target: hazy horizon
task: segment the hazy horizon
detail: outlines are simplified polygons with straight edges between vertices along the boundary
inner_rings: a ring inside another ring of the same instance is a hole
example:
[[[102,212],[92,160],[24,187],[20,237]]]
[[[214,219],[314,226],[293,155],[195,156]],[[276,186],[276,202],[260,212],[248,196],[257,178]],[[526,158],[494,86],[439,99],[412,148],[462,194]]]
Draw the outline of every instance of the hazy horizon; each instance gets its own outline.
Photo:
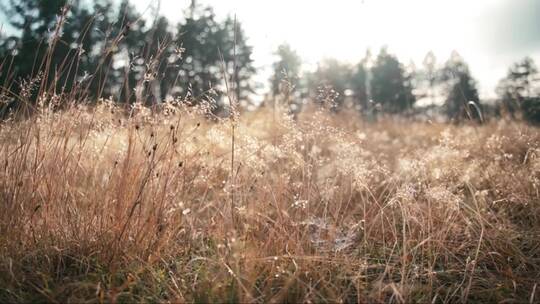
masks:
[[[526,56],[532,57],[536,62],[540,62],[540,1],[528,0],[483,0],[470,3],[464,0],[446,1],[413,0],[405,2],[388,0],[338,1],[329,2],[295,1],[264,1],[233,0],[229,1],[199,0],[196,4],[213,6],[217,16],[223,18],[229,15],[236,15],[246,33],[249,42],[253,47],[254,65],[259,69],[255,79],[267,86],[267,81],[271,73],[271,66],[275,59],[273,54],[281,43],[288,43],[303,58],[306,70],[312,70],[321,59],[333,58],[356,65],[363,57],[368,47],[375,56],[381,47],[387,46],[390,53],[396,54],[405,66],[413,62],[417,68],[421,68],[424,57],[430,50],[437,56],[437,63],[442,64],[449,58],[452,51],[457,50],[469,65],[473,76],[478,82],[480,97],[486,99],[495,97],[494,89],[498,81],[505,76],[510,65]],[[184,10],[189,7],[191,0],[161,0],[159,8],[159,13],[172,21],[182,20]],[[134,5],[148,18],[152,17],[159,2],[155,0],[133,0]]]
[[[482,0],[469,3],[465,0],[446,1],[413,0],[405,2],[394,0],[340,0],[332,2],[290,1],[279,0],[262,2],[258,1],[238,0],[221,1],[213,0],[198,0],[196,4],[213,7],[218,18],[224,18],[228,15],[235,15],[241,24],[253,49],[252,56],[257,72],[253,79],[264,86],[257,91],[260,100],[268,88],[268,79],[272,73],[272,63],[276,60],[274,53],[279,45],[287,42],[302,57],[305,71],[312,71],[321,59],[333,58],[356,65],[365,55],[368,48],[375,57],[383,45],[387,47],[390,53],[395,54],[404,65],[414,64],[419,69],[426,54],[431,51],[436,55],[438,65],[444,64],[453,50],[458,51],[469,65],[472,75],[478,82],[479,93],[482,99],[495,99],[495,88],[499,80],[505,76],[510,65],[526,56],[532,57],[536,62],[540,62],[540,1],[530,0]],[[152,20],[156,12],[174,22],[180,21],[192,0],[131,0],[145,18]],[[9,32],[10,28],[3,20],[6,16],[1,16],[0,29]]]

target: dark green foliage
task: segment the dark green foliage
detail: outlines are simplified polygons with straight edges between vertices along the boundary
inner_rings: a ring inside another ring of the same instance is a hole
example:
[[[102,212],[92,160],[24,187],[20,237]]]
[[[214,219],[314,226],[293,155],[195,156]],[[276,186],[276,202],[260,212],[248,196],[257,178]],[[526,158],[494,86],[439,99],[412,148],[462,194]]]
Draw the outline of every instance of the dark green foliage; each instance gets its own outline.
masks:
[[[507,76],[498,83],[497,92],[499,96],[501,110],[513,117],[521,110],[525,118],[529,120],[539,114],[535,109],[537,109],[538,96],[540,95],[538,76],[538,70],[532,58],[527,57],[512,65],[508,71]]]
[[[411,108],[415,102],[415,98],[412,92],[411,78],[406,73],[403,67],[396,57],[391,55],[383,48],[379,54],[372,70],[371,88],[373,101],[381,105],[383,111],[391,113],[399,113]]]
[[[216,84],[221,77],[220,57],[219,52],[221,48],[225,48],[219,40],[222,37],[218,22],[215,19],[215,15],[210,8],[203,9],[193,8],[188,12],[185,20],[177,25],[177,29],[179,33],[174,42],[176,47],[180,49],[176,52],[183,57],[176,62],[179,66],[177,81],[179,85],[176,89],[175,93],[193,96],[199,96]]]
[[[97,1],[92,4],[65,0],[46,1],[30,0],[19,1],[11,0],[3,8],[14,33],[8,37],[0,37],[0,82],[14,101],[18,101],[24,83],[34,78],[38,85],[29,101],[34,103],[39,91],[51,94],[72,94],[70,100],[95,100],[101,97],[111,97],[122,102],[143,102],[150,104],[163,101],[167,96],[187,96],[191,100],[207,97],[209,90],[216,87],[218,94],[225,92],[222,58],[231,83],[231,90],[240,98],[246,99],[253,90],[251,78],[255,71],[251,57],[252,51],[239,24],[230,17],[223,21],[217,20],[211,8],[207,7],[192,6],[186,13],[185,19],[177,25],[178,34],[174,35],[171,26],[166,19],[157,15],[149,18],[138,13],[128,0],[123,0],[116,5],[110,0]]]
[[[254,92],[253,84],[250,80],[256,71],[251,57],[252,51],[252,47],[247,43],[247,39],[239,21],[235,20],[234,18],[228,17],[223,24],[223,27],[221,33],[223,41],[223,49],[220,49],[227,67],[234,68],[230,74],[232,77],[231,81],[234,86],[234,92],[239,101],[246,103],[249,102],[249,95]]]
[[[472,111],[469,106],[469,102],[473,102],[477,105],[479,105],[479,98],[476,86],[476,82],[472,77],[469,71],[469,67],[458,53],[454,51],[442,70],[440,74],[440,80],[445,86],[447,91],[447,95],[444,107],[444,111],[448,118],[457,122],[466,119],[472,119],[476,117],[475,111]]]
[[[229,90],[240,99],[245,100],[253,90],[251,79],[255,71],[251,57],[252,49],[247,43],[244,33],[239,22],[235,22],[234,18],[229,17],[223,22],[218,21],[213,11],[210,7],[193,6],[186,14],[186,19],[177,25],[178,35],[173,42],[176,68],[168,69],[164,82],[173,96],[183,96],[189,99],[209,98],[223,96],[226,90],[224,76],[229,78]],[[219,96],[210,96],[215,92]]]
[[[350,89],[350,81],[352,72],[350,66],[333,59],[327,59],[320,62],[316,71],[308,76],[308,86],[311,94],[317,94],[317,100],[321,102],[327,102],[329,101],[333,103],[332,108],[337,109],[342,106],[345,99],[345,92]],[[330,90],[333,92],[332,97],[327,96]],[[320,96],[322,91],[325,92],[323,97]]]
[[[300,57],[287,43],[279,46],[275,54],[279,58],[273,65],[273,73],[270,80],[271,92],[273,96],[277,96],[282,92],[281,88],[284,80],[290,84],[290,88],[294,91],[298,91],[300,71],[302,62]]]
[[[58,15],[66,4],[65,0],[42,1],[28,0],[19,1],[17,0],[10,0],[7,4],[2,6],[5,16],[9,18],[8,23],[20,33],[18,37],[13,36],[7,37],[0,42],[0,53],[4,60],[9,58],[3,56],[11,56],[15,55],[9,69],[3,69],[2,74],[2,81],[3,85],[14,91],[18,91],[20,80],[18,76],[35,74],[40,67],[40,62],[38,59],[44,56],[51,37],[49,31],[54,28]],[[12,80],[16,80],[14,84]]]
[[[528,121],[535,124],[540,124],[540,97],[528,97],[523,99],[522,104],[523,117]]]
[[[364,60],[356,66],[352,74],[351,79],[351,87],[353,91],[355,103],[360,107],[363,111],[367,109],[369,100],[368,99],[368,69],[366,65],[366,61]]]

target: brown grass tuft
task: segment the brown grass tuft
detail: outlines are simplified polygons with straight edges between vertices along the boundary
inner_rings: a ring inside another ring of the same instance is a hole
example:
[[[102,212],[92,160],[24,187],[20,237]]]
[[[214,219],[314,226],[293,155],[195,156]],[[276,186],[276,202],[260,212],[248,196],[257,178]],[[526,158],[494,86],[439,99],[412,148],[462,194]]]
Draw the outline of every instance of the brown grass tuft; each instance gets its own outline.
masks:
[[[540,299],[537,286],[540,276],[540,133],[536,128],[509,121],[488,122],[478,127],[383,120],[375,124],[364,123],[350,113],[330,114],[321,110],[307,109],[295,120],[278,108],[243,114],[235,123],[235,158],[231,172],[231,129],[228,121],[209,122],[194,108],[166,105],[167,110],[153,112],[141,106],[130,114],[110,103],[104,102],[92,108],[79,106],[60,111],[46,110],[23,121],[4,122],[0,127],[0,302],[67,301],[274,302],[501,302],[505,301],[530,302]],[[229,203],[234,190],[234,204]]]

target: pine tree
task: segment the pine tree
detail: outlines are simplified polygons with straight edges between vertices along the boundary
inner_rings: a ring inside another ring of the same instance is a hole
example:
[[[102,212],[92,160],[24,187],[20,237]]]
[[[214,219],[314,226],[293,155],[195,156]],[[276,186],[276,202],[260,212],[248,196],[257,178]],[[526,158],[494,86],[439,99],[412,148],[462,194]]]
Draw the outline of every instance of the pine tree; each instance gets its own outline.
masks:
[[[412,92],[412,86],[410,77],[406,73],[402,65],[395,56],[390,55],[384,47],[379,54],[372,70],[372,78],[371,82],[372,96],[374,102],[381,105],[383,111],[391,113],[399,113],[411,108],[415,102],[415,98]]]
[[[448,118],[457,122],[466,119],[474,119],[478,114],[475,109],[470,107],[469,102],[474,102],[478,107],[480,106],[478,92],[476,86],[476,82],[471,75],[468,66],[460,55],[455,51],[454,51],[442,70],[441,73],[440,79],[446,87],[447,95],[444,107],[444,111]]]
[[[309,75],[308,76],[309,79],[308,84],[309,90],[316,95],[316,99],[320,102],[330,102],[332,109],[337,110],[342,107],[346,97],[346,93],[351,87],[350,81],[352,72],[351,67],[347,64],[342,63],[335,59],[326,59],[319,63],[317,70]]]
[[[282,90],[281,89],[283,82],[286,81],[290,83],[290,87],[296,92],[300,91],[298,87],[302,61],[299,55],[287,44],[284,44],[279,46],[275,54],[278,58],[276,62],[273,63],[273,73],[270,79],[271,91],[274,97],[280,94]]]
[[[217,20],[212,8],[193,5],[186,14],[185,20],[176,25],[179,34],[174,41],[174,45],[182,50],[182,57],[178,62],[178,69],[168,76],[174,80],[170,92],[173,96],[181,95],[195,103],[201,98],[206,98],[210,92],[215,92],[217,100],[224,95],[226,89],[224,83],[223,65],[227,76],[231,79],[229,89],[240,99],[246,99],[253,90],[251,79],[255,71],[251,57],[252,49],[248,44],[240,23],[229,17],[223,23]]]
[[[513,64],[508,71],[507,76],[500,81],[496,89],[498,95],[502,106],[506,112],[513,116],[521,109],[525,100],[536,97],[540,94],[540,78],[538,74],[538,70],[532,58],[526,57],[518,62]]]
[[[2,6],[9,23],[18,35],[14,35],[6,38],[0,45],[0,53],[4,55],[13,56],[12,73],[9,77],[11,79],[10,84],[6,78],[2,80],[8,86],[10,91],[17,93],[20,85],[23,80],[28,80],[37,75],[50,42],[52,33],[50,31],[54,28],[58,16],[62,13],[62,9],[66,4],[66,0],[39,1],[35,0],[9,0],[7,5]],[[5,73],[3,77],[8,77]]]
[[[162,100],[169,96],[181,96],[193,101],[203,98],[215,89],[221,96],[225,91],[222,59],[230,80],[232,93],[246,101],[253,91],[252,77],[255,72],[251,56],[252,51],[240,23],[229,17],[223,21],[218,21],[210,7],[199,7],[194,0],[184,19],[177,27],[178,35],[173,37],[168,21],[156,14],[151,23],[134,8],[128,0],[123,0],[113,5],[112,0],[97,0],[91,6],[78,0],[69,1],[61,0],[44,1],[36,0],[9,0],[8,6],[2,7],[15,34],[0,39],[0,82],[4,92],[16,100],[21,83],[39,75],[42,93],[70,94],[70,100],[96,100],[100,97],[114,96],[116,100],[128,103],[138,101],[151,104]],[[35,102],[37,95],[34,89],[32,97]]]
[[[354,100],[358,108],[363,111],[367,110],[369,102],[368,97],[368,75],[369,71],[368,64],[369,57],[367,57],[367,53],[365,58],[355,67],[351,77],[351,88],[353,91],[354,96]]]

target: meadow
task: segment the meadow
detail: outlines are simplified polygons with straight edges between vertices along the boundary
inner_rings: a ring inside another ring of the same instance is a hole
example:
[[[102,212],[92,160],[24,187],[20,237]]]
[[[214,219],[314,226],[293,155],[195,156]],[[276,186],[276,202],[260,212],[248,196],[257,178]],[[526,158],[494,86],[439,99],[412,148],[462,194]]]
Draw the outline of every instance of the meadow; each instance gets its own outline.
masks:
[[[278,104],[228,118],[209,117],[208,109],[168,103],[154,109],[136,105],[128,110],[104,99],[96,105],[70,105],[58,110],[53,102],[37,105],[36,115],[0,123],[0,302],[124,303],[133,302],[238,302],[479,303],[534,303],[540,301],[540,133],[538,128],[515,120],[500,119],[483,123],[467,122],[460,125],[381,116],[376,123],[363,121],[357,112],[344,110],[336,113],[312,104],[294,118]]]

